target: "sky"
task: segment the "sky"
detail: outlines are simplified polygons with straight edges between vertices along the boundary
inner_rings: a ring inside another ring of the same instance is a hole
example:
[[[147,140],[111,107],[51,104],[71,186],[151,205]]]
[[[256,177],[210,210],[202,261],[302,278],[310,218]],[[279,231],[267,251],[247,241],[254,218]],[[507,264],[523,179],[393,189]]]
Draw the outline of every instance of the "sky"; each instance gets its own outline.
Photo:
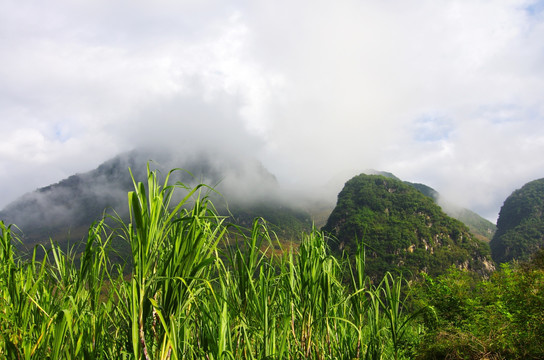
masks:
[[[26,192],[57,182],[73,174],[89,171],[121,152],[145,146],[167,146],[181,153],[199,148],[211,148],[236,156],[251,156],[261,161],[286,189],[317,189],[340,176],[344,181],[366,169],[389,171],[401,179],[431,186],[447,198],[495,222],[504,199],[527,182],[544,176],[544,1],[500,0],[263,1],[185,0],[132,1],[0,0],[0,209]]]

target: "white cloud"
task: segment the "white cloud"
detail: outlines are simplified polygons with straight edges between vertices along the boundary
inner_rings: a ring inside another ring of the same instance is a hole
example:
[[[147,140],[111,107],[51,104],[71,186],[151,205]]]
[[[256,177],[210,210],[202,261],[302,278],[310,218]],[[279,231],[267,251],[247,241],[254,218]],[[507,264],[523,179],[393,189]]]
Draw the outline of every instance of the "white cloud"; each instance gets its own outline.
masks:
[[[7,2],[0,17],[0,125],[4,130],[0,153],[0,168],[11,170],[0,174],[0,207],[21,193],[93,167],[118,152],[140,144],[181,142],[190,147],[202,144],[234,148],[232,152],[257,156],[285,183],[295,186],[323,183],[345,168],[354,172],[371,167],[390,171],[407,180],[423,182],[493,219],[506,195],[526,181],[544,176],[542,162],[544,125],[544,14],[541,2],[521,0],[475,1],[400,1],[364,2],[347,0],[335,2],[323,1],[228,2],[214,1],[105,2]]]

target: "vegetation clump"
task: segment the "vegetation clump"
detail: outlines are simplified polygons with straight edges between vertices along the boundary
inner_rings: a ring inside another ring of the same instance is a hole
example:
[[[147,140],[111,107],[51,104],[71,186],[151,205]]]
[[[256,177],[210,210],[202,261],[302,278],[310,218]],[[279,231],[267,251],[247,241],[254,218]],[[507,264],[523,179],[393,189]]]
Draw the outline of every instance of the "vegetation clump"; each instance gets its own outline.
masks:
[[[424,281],[417,283],[413,292],[416,296],[413,302],[419,306],[426,306],[431,310],[426,314],[435,314],[426,318],[426,333],[420,343],[416,359],[544,359],[544,311],[544,252],[540,251],[531,261],[513,265],[505,264],[488,279],[479,279],[469,272],[453,268],[447,273],[436,278],[426,277]]]

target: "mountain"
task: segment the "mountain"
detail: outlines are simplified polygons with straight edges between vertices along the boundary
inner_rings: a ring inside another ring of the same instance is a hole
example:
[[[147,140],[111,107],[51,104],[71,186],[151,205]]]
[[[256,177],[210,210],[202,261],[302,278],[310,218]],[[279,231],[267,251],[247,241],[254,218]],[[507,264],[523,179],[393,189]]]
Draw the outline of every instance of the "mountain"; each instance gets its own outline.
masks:
[[[458,220],[465,224],[476,238],[482,241],[489,243],[496,232],[496,225],[472,211],[468,209],[457,206],[449,202],[443,201],[441,198],[437,203],[441,206],[442,210],[449,216]]]
[[[274,176],[265,169],[259,162],[249,158],[245,159],[230,157],[226,154],[210,152],[197,152],[190,154],[174,154],[167,152],[144,150],[135,150],[117,156],[89,172],[73,175],[59,182],[24,195],[4,208],[0,213],[0,219],[7,223],[17,225],[21,230],[24,244],[30,248],[37,244],[47,244],[50,238],[62,244],[78,244],[85,235],[92,222],[101,219],[105,211],[109,214],[117,213],[122,217],[128,217],[127,192],[133,190],[130,168],[136,181],[146,181],[146,164],[160,172],[163,180],[171,169],[178,168],[185,169],[176,171],[171,175],[170,184],[179,181],[191,187],[201,183],[212,186],[217,192],[207,191],[220,214],[230,216],[230,221],[240,224],[248,224],[254,217],[265,217],[281,240],[291,240],[299,236],[299,230],[307,231],[311,229],[312,221],[307,212],[292,206],[283,196]]]
[[[496,230],[496,226],[492,223],[471,210],[461,207],[441,197],[439,193],[434,189],[424,184],[405,181],[402,182],[413,187],[425,195],[433,199],[442,209],[446,214],[460,221],[469,227],[470,231],[474,235],[480,240],[488,243],[492,238]],[[380,175],[401,181],[400,179],[391,173],[381,171],[369,170],[364,173],[368,175]]]
[[[497,225],[497,230],[490,244],[493,257],[496,262],[501,263],[507,262],[514,259],[521,260],[526,260],[539,249],[544,248],[544,179],[540,179],[529,182],[521,188],[514,191],[505,201],[499,213]]]
[[[338,196],[337,204],[323,229],[335,238],[329,244],[335,252],[345,251],[352,255],[360,243],[364,242],[367,256],[366,271],[372,277],[377,279],[387,271],[401,270],[414,273],[424,271],[431,275],[441,274],[452,265],[486,274],[494,269],[489,252],[489,245],[477,240],[463,223],[446,215],[431,197],[425,195],[415,187],[392,177],[361,174],[348,181]]]
[[[299,239],[301,231],[309,231],[313,224],[320,227],[325,225],[334,207],[334,197],[303,198],[299,195],[288,194],[280,188],[274,176],[255,159],[231,156],[227,153],[207,151],[180,154],[170,151],[140,149],[118,155],[89,172],[73,175],[59,182],[24,195],[0,211],[0,219],[7,223],[17,225],[22,231],[22,238],[28,249],[38,244],[47,244],[50,238],[62,244],[78,244],[86,235],[89,226],[106,213],[111,214],[115,212],[126,218],[127,214],[127,192],[133,189],[129,168],[137,181],[145,180],[147,162],[152,169],[158,169],[164,178],[170,169],[177,168],[186,169],[174,172],[170,182],[180,181],[189,186],[204,183],[212,186],[222,195],[210,194],[220,214],[230,216],[229,221],[246,226],[256,217],[264,217],[280,240],[291,241]],[[425,185],[405,182],[436,201],[439,197],[435,190]],[[384,172],[373,172],[399,181],[393,174]],[[489,222],[482,227],[488,229],[494,225]],[[482,218],[473,213],[477,220]],[[471,225],[471,231],[477,233]]]

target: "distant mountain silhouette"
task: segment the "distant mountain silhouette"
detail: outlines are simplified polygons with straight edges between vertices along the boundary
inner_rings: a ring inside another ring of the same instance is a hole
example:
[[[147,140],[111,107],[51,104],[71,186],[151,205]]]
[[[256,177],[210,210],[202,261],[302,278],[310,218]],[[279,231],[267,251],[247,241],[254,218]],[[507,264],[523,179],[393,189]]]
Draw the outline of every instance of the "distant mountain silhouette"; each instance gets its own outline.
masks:
[[[215,188],[220,194],[213,192],[209,194],[221,215],[229,216],[232,222],[247,224],[256,217],[264,217],[269,221],[272,229],[285,239],[299,236],[298,230],[310,231],[312,223],[308,213],[292,207],[283,198],[276,180],[258,161],[251,159],[240,160],[212,152],[198,152],[182,155],[156,151],[135,150],[117,156],[89,172],[73,175],[59,182],[26,194],[8,205],[0,213],[0,217],[4,222],[17,225],[22,231],[22,238],[27,247],[49,242],[49,238],[63,244],[77,244],[85,235],[92,222],[101,219],[105,212],[112,214],[117,213],[122,217],[127,217],[127,192],[134,189],[129,167],[136,181],[145,181],[147,163],[153,169],[157,169],[164,179],[171,169],[180,168],[171,175],[170,185],[177,181],[192,187],[202,182]]]

